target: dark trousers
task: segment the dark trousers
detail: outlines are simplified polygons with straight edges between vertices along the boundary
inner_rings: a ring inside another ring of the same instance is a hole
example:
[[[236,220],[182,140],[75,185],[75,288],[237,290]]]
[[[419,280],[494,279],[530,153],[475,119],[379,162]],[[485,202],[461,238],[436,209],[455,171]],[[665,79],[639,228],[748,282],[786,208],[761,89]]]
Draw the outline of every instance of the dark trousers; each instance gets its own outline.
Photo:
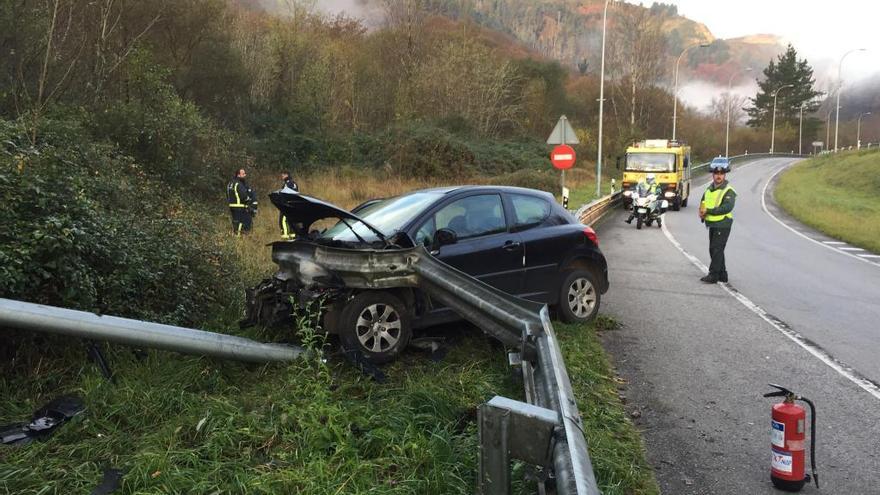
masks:
[[[252,223],[252,217],[249,211],[245,208],[230,208],[232,220],[233,235],[240,235],[251,231]]]
[[[727,276],[724,251],[730,234],[731,228],[715,228],[709,227],[709,250],[711,261],[709,268],[709,275],[718,278],[726,278]]]

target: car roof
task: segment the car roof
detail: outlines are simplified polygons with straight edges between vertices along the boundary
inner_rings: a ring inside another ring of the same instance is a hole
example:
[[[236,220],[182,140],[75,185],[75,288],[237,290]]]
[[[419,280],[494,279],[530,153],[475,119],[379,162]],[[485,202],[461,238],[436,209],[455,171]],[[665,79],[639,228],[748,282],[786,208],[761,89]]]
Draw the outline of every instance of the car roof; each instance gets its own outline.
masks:
[[[431,193],[450,194],[466,192],[478,192],[480,191],[514,193],[543,196],[553,196],[549,193],[544,191],[534,189],[511,186],[487,185],[463,185],[459,186],[450,186],[431,188],[412,191],[405,194],[426,193]]]
[[[728,158],[719,156],[713,159],[712,162],[728,162],[729,160]]]

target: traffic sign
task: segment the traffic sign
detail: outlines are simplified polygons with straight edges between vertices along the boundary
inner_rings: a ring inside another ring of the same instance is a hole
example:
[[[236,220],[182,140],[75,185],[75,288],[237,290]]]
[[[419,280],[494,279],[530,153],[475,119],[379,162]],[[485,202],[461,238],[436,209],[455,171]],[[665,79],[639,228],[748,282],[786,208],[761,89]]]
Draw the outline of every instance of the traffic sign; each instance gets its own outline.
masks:
[[[561,170],[570,169],[574,164],[576,160],[576,155],[575,151],[572,147],[563,144],[555,147],[551,153],[550,159],[554,167]]]
[[[547,140],[547,144],[581,144],[573,128],[565,115],[562,115]]]

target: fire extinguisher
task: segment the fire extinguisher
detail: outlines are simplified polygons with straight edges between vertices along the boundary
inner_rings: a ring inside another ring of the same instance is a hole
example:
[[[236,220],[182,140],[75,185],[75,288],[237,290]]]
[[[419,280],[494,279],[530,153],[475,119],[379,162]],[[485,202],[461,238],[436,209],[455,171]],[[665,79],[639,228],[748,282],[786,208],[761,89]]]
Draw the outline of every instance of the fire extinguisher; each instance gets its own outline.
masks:
[[[797,492],[810,480],[810,475],[805,473],[805,409],[794,401],[804,401],[810,406],[811,414],[810,432],[811,430],[810,455],[813,480],[818,490],[819,486],[815,460],[815,434],[816,414],[813,402],[779,385],[768,384],[778,390],[764,394],[764,397],[785,397],[784,401],[773,405],[771,417],[771,479],[775,487],[784,491]]]

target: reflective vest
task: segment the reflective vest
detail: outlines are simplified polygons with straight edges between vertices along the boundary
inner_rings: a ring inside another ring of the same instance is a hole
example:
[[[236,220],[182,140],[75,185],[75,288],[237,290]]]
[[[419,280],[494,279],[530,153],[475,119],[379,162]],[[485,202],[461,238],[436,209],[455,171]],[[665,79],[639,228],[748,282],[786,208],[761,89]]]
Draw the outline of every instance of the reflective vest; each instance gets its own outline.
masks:
[[[728,184],[724,189],[719,189],[715,190],[707,189],[703,198],[703,202],[707,209],[713,209],[719,207],[724,197],[727,192],[734,189]],[[713,215],[707,214],[705,218],[706,222],[718,222],[726,219],[733,219],[733,211],[723,215]]]
[[[246,187],[242,184],[240,180],[236,178],[227,185],[227,196],[228,206],[231,208],[246,208],[249,197],[249,194]]]

